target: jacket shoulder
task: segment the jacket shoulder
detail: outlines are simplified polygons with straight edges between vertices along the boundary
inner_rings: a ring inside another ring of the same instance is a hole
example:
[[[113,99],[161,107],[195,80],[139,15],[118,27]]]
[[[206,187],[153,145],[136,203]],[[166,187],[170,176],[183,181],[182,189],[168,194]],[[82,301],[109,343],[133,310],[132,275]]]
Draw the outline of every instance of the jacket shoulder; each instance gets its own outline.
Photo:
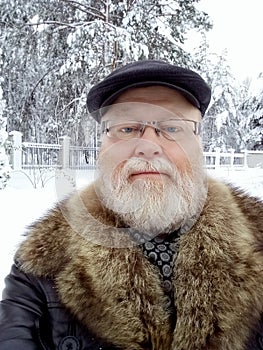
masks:
[[[253,231],[257,239],[259,246],[258,248],[263,251],[263,200],[259,198],[254,196],[250,196],[247,192],[236,187],[230,187],[230,190],[235,201],[239,207],[242,213],[247,219],[252,228],[253,226]]]
[[[217,202],[217,208],[219,209],[223,207],[225,211],[228,207],[232,212],[232,220],[235,220],[235,222],[245,221],[247,226],[250,230],[255,238],[256,242],[259,246],[258,248],[263,251],[263,201],[261,198],[251,195],[245,190],[232,184],[218,181],[210,178],[208,184],[208,197],[213,198],[213,203]]]

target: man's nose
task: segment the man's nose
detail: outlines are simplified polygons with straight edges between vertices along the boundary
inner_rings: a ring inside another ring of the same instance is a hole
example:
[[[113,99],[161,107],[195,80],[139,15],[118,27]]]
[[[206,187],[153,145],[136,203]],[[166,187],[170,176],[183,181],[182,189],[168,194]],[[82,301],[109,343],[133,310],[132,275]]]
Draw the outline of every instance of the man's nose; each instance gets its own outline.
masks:
[[[136,140],[136,145],[134,151],[134,156],[148,159],[152,159],[156,157],[160,157],[161,156],[163,152],[159,142],[160,142],[159,136],[155,129],[152,127],[146,127],[141,137]]]

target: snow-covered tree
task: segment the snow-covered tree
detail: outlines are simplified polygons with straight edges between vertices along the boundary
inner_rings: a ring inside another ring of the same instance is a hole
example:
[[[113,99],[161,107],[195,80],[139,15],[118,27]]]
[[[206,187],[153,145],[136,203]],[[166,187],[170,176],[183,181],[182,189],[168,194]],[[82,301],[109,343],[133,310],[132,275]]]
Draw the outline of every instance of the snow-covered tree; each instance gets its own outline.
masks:
[[[247,94],[246,98],[240,108],[240,112],[241,112],[243,116],[242,127],[246,132],[244,136],[244,147],[249,150],[263,150],[263,73],[260,73],[258,78],[248,84]]]
[[[3,113],[5,106],[5,101],[3,98],[3,92],[0,84],[0,190],[6,187],[6,185],[10,177],[10,169],[8,157],[6,153],[5,145],[8,135],[6,131],[6,119],[3,115]],[[0,83],[2,79],[0,77]]]
[[[178,64],[191,66],[191,55],[181,47],[190,29],[205,31],[211,27],[207,15],[197,9],[195,5],[199,0],[175,0],[171,2],[160,0],[125,0],[121,2],[114,0],[12,0],[1,3],[0,14],[2,19],[0,25],[3,34],[0,38],[3,49],[4,72],[6,77],[3,87],[4,95],[7,104],[8,128],[21,131],[26,141],[47,142],[56,142],[60,136],[71,133],[74,142],[87,142],[87,112],[84,100],[90,87],[116,67],[130,61],[146,58],[156,58],[165,59]]]
[[[198,71],[208,83],[211,88],[212,92],[211,102],[203,122],[203,138],[205,150],[212,150],[216,147],[220,147],[224,152],[231,148],[240,151],[244,146],[244,130],[241,125],[241,121],[243,116],[239,109],[245,95],[245,87],[236,80],[232,74],[227,61],[227,52],[222,52],[221,55],[210,52],[205,37],[200,46],[196,51],[194,55],[195,59],[196,67]]]

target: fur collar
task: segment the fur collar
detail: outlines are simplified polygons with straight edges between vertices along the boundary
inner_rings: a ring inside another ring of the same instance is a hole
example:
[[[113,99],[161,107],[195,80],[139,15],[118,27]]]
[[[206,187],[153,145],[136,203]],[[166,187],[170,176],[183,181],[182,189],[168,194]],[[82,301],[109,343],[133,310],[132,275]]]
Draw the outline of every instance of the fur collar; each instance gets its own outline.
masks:
[[[27,238],[21,245],[17,253],[24,271],[54,279],[61,301],[97,336],[103,338],[124,350],[140,350],[144,349],[165,350],[243,350],[250,332],[256,325],[263,310],[263,268],[263,234],[262,203],[222,184],[210,180],[207,201],[198,221],[190,231],[181,237],[179,250],[174,269],[175,300],[177,307],[177,322],[175,330],[170,329],[169,316],[164,306],[166,301],[160,284],[157,270],[143,255],[139,247],[127,245],[124,235],[115,229],[118,223],[114,217],[101,207],[92,186],[82,192],[71,197],[52,210],[49,214],[31,227]],[[118,241],[123,248],[112,248],[116,233]],[[101,239],[105,239],[105,246],[100,245]]]

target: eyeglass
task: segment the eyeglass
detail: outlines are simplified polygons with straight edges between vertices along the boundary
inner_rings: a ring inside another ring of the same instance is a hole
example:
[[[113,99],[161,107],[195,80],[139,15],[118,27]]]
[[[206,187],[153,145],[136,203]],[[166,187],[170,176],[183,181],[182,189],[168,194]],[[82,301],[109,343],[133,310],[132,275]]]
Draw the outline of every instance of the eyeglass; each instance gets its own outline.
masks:
[[[199,135],[201,131],[201,123],[192,120],[180,119],[169,119],[171,120],[159,121],[118,121],[106,120],[102,122],[102,133],[106,134],[110,138],[114,139],[127,140],[134,138],[141,137],[145,131],[146,127],[150,127],[154,128],[157,135],[159,136],[160,134],[165,138],[171,141],[175,141],[183,138],[189,135],[189,131],[193,132],[195,135]]]

